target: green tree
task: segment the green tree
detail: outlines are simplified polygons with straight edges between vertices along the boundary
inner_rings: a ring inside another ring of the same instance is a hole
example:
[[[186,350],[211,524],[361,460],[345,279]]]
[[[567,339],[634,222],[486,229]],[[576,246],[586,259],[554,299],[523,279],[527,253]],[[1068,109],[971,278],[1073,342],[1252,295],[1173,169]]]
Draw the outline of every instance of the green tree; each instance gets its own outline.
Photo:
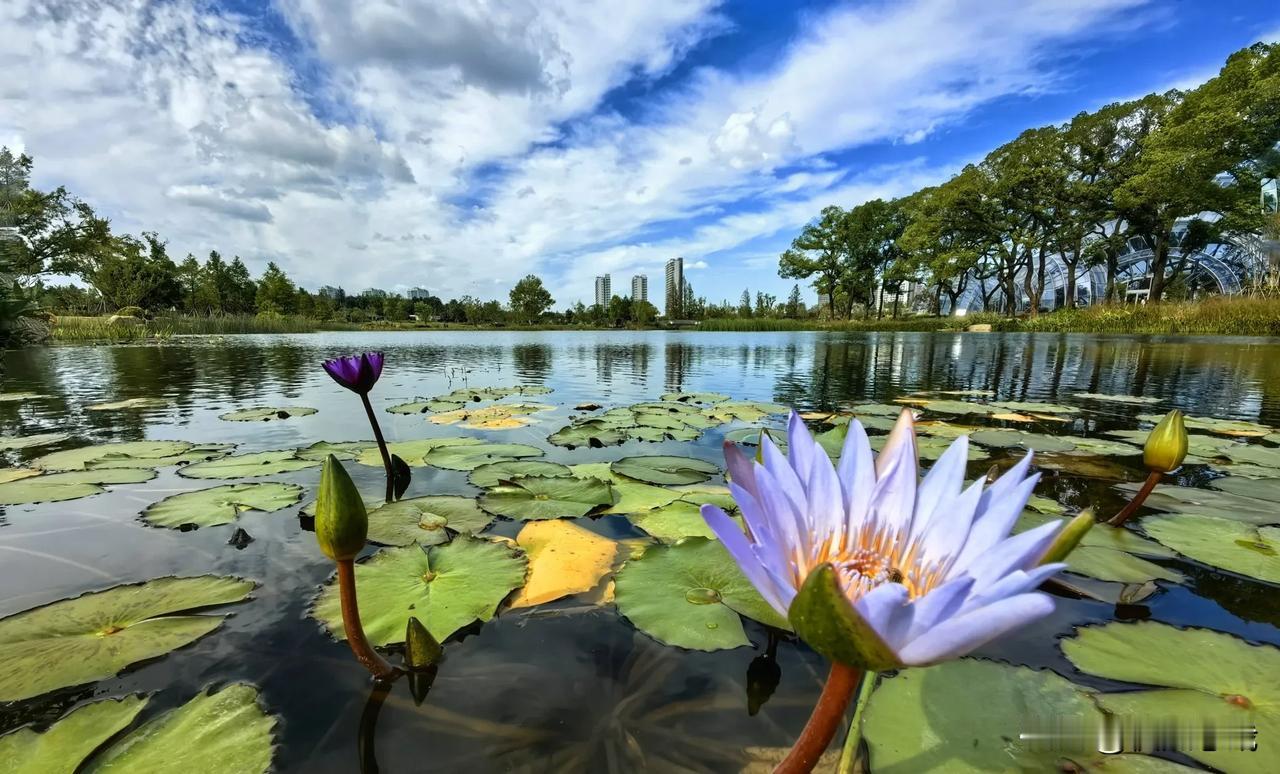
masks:
[[[258,283],[256,297],[256,306],[259,314],[289,314],[295,312],[296,294],[296,288],[294,284],[282,270],[273,262],[269,262],[266,269]]]
[[[785,317],[792,319],[796,319],[801,316],[804,304],[803,303],[800,289],[798,284],[793,284],[793,287],[788,297],[785,307]]]
[[[219,280],[223,303],[222,311],[233,314],[252,314],[257,304],[257,285],[252,278],[247,268],[239,256],[235,256]]]
[[[545,288],[541,279],[535,275],[529,274],[517,282],[509,294],[509,306],[518,321],[528,324],[536,322],[541,315],[552,306],[555,302],[549,291]]]
[[[832,317],[836,317],[835,295],[845,277],[847,248],[844,239],[843,226],[845,213],[839,206],[825,207],[816,221],[808,223],[779,259],[779,275],[784,278],[803,279],[813,279],[813,284],[820,294],[827,294]]]
[[[744,289],[737,307],[737,313],[739,317],[750,318],[752,315],[752,298],[749,289]]]
[[[94,287],[110,308],[139,307],[148,311],[174,308],[182,302],[182,289],[177,268],[168,257],[164,244],[155,233],[145,232],[140,239],[125,235],[114,238],[81,267],[81,276]]]

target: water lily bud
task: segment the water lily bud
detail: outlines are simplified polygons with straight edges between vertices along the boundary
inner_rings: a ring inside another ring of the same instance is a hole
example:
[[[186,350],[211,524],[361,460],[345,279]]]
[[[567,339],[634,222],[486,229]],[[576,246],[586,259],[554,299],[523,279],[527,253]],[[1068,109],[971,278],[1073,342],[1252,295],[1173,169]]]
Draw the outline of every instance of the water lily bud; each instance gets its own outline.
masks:
[[[366,544],[368,519],[364,503],[356,487],[338,459],[330,454],[323,464],[315,509],[315,532],[321,551],[336,561],[353,559]]]
[[[1092,510],[1085,510],[1069,521],[1057,534],[1054,541],[1040,560],[1041,565],[1065,561],[1068,556],[1075,548],[1097,521]]]
[[[1168,473],[1180,468],[1185,458],[1188,450],[1188,435],[1186,430],[1182,412],[1175,409],[1168,413],[1149,434],[1144,449],[1144,465],[1153,472]]]
[[[408,669],[412,671],[423,670],[436,664],[440,659],[443,653],[442,646],[416,617],[410,616],[407,624],[405,662]]]

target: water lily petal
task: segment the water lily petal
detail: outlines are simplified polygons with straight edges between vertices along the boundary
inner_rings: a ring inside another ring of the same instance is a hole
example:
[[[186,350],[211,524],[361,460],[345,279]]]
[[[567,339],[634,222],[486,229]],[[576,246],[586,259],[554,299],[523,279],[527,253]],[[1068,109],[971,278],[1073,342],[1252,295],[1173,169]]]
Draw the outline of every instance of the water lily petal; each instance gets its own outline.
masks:
[[[918,469],[918,457],[914,426],[914,416],[910,409],[903,408],[880,453],[876,458],[875,467],[877,478],[884,476],[888,467],[900,457],[909,458],[912,462],[913,469]]]
[[[1017,570],[1002,577],[965,601],[963,611],[984,606],[1003,598],[1017,595],[1036,589],[1047,579],[1066,568],[1066,563],[1053,563],[1034,567],[1027,571]]]
[[[813,439],[803,421],[796,412],[792,411],[789,416],[788,423],[788,459],[799,481],[806,482],[810,479],[811,471],[818,457],[826,457],[825,453]]]
[[[951,564],[963,547],[972,526],[972,522],[983,493],[983,483],[980,479],[962,492],[938,518],[932,518],[924,531],[919,537],[921,556],[923,561],[928,564]]]
[[[809,500],[810,519],[819,542],[829,535],[837,541],[848,527],[848,521],[844,507],[844,497],[833,465],[829,457],[819,449],[817,455],[811,464],[808,478],[805,482]]]
[[[968,460],[968,437],[962,437],[955,440],[933,465],[918,487],[910,538],[915,539],[926,531],[931,520],[937,515],[945,514],[960,494],[964,486],[964,478]]]
[[[975,579],[975,592],[980,592],[1004,575],[1017,570],[1026,570],[1036,565],[1046,549],[1053,541],[1061,526],[1056,520],[1007,538],[984,553],[977,555],[969,565],[953,567],[953,572],[964,572]]]
[[[868,437],[861,423],[855,419],[850,422],[836,473],[843,491],[845,511],[849,520],[848,529],[852,532],[868,512],[870,500],[875,484],[874,460]]]
[[[966,600],[973,585],[973,578],[966,576],[962,576],[946,582],[914,601],[915,613],[908,631],[905,636],[905,642],[909,642],[941,621],[951,617],[958,612]]]
[[[752,462],[734,443],[727,441],[723,445],[723,450],[730,481],[736,483],[754,495],[756,491],[754,469]]]
[[[909,630],[912,617],[914,613],[913,606],[908,604],[908,590],[900,583],[885,583],[873,589],[854,604],[854,608],[862,617],[880,636],[885,643],[896,650]]]
[[[1024,509],[1039,478],[1039,474],[1034,474],[1010,489],[1001,499],[988,500],[989,488],[979,503],[979,511],[974,520],[963,549],[956,558],[956,567],[967,567],[971,562],[1007,536]]]
[[[985,510],[990,503],[998,501],[1007,496],[1010,491],[1024,481],[1030,468],[1033,454],[1029,452],[987,488],[983,500],[979,505],[980,510]]]
[[[757,466],[756,477],[759,500],[771,525],[775,530],[775,535],[785,544],[779,548],[799,547],[807,554],[813,543],[812,525],[787,493],[789,487],[799,489],[799,483],[794,480],[794,472],[789,466],[784,464],[779,472],[782,477],[791,479],[788,484],[780,483],[774,471],[766,462],[766,466]]]
[[[1042,593],[1034,592],[1010,597],[944,621],[921,634],[897,652],[904,665],[924,666],[964,655],[1007,632],[1049,615],[1054,609],[1053,599]]]
[[[877,459],[877,481],[871,497],[870,508],[879,524],[893,532],[905,531],[909,526],[914,513],[918,481],[918,469],[915,454],[914,440],[908,444],[899,444],[893,453],[893,457],[886,465],[880,466],[888,453],[888,447]]]

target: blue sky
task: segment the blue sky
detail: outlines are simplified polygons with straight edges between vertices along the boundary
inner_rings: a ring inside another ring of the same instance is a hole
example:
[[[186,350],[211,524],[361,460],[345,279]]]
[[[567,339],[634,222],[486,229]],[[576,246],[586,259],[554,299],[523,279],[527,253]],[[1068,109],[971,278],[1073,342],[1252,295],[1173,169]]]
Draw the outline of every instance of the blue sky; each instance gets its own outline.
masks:
[[[1212,76],[1231,52],[1258,40],[1280,38],[1280,5],[1254,0],[923,0],[795,3],[650,0],[646,2],[358,0],[163,0],[64,0],[55,11],[37,0],[16,0],[0,7],[0,65],[12,76],[0,88],[0,142],[35,155],[38,185],[67,185],[112,218],[118,230],[161,232],[175,254],[238,253],[256,271],[273,259],[306,287],[335,284],[500,298],[526,272],[543,276],[560,306],[591,297],[593,275],[608,271],[623,289],[632,273],[646,273],[660,305],[662,262],[683,254],[696,292],[713,300],[736,299],[745,287],[784,296],[792,284],[775,276],[777,256],[820,207],[900,194],[940,181],[1022,130],[1155,90],[1192,86]]]

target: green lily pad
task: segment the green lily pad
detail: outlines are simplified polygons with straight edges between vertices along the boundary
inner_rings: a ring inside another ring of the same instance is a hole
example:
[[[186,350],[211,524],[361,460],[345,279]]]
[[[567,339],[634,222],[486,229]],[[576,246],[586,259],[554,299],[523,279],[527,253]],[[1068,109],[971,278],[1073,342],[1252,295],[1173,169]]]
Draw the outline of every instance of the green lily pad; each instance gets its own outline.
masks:
[[[450,539],[446,528],[455,532],[479,533],[492,521],[492,517],[480,509],[474,498],[457,496],[423,496],[382,505],[369,511],[368,541],[393,546],[406,546],[415,543],[426,546],[441,544]]]
[[[1061,641],[1064,654],[1080,671],[1116,680],[1159,687],[1155,689],[1098,695],[1102,708],[1125,718],[1175,718],[1181,725],[1211,722],[1221,729],[1257,725],[1259,752],[1243,752],[1220,742],[1216,751],[1205,751],[1196,746],[1181,751],[1193,758],[1227,773],[1274,772],[1275,757],[1262,746],[1280,734],[1280,692],[1274,680],[1262,679],[1264,675],[1280,674],[1280,648],[1252,645],[1228,634],[1201,629],[1180,629],[1161,623],[1148,621],[1081,627],[1075,637]]]
[[[710,405],[720,403],[729,400],[730,396],[724,394],[712,392],[690,393],[684,393],[675,392],[663,394],[660,399],[664,401],[670,401],[690,404],[695,405]]]
[[[634,525],[654,537],[666,541],[673,541],[687,537],[699,537],[715,539],[715,535],[701,515],[700,505],[684,500],[675,500],[667,505],[647,511],[629,514],[628,520]]]
[[[150,506],[141,514],[144,519],[155,526],[175,528],[187,525],[206,527],[234,522],[242,511],[272,512],[296,504],[304,493],[302,487],[292,484],[271,482],[230,484],[173,495]]]
[[[847,425],[855,418],[865,429],[871,431],[880,431],[889,432],[897,422],[897,415],[889,416],[874,414],[857,415],[837,414],[829,417],[826,421],[834,425]]]
[[[1258,479],[1231,477],[1214,479],[1210,484],[1214,488],[1231,494],[1274,503],[1280,503],[1280,480],[1272,478],[1266,479]],[[1280,522],[1280,513],[1275,519]]]
[[[0,483],[6,483],[32,477],[41,475],[43,471],[27,468],[2,468],[0,471]]]
[[[999,410],[985,404],[975,402],[947,399],[938,400],[914,399],[910,403],[932,413],[939,413],[959,416],[981,414],[988,414],[999,413]]]
[[[693,458],[655,455],[624,458],[612,463],[611,468],[613,473],[646,483],[661,485],[684,485],[701,483],[720,473],[720,469],[712,463]]]
[[[295,455],[299,458],[305,460],[314,460],[322,462],[331,454],[343,461],[356,460],[361,454],[370,449],[377,451],[376,443],[371,441],[332,442],[321,441],[296,450]]]
[[[1045,414],[1075,414],[1080,412],[1080,408],[1058,404],[1039,402],[1009,401],[996,401],[989,405],[1005,411],[1020,413]]]
[[[1221,472],[1238,479],[1273,479],[1280,478],[1280,468],[1245,464],[1226,464],[1214,462],[1214,468]]]
[[[612,483],[615,496],[614,504],[603,512],[611,514],[626,514],[651,510],[668,504],[681,497],[681,493],[674,490],[634,481],[618,476],[612,472],[610,463],[587,463],[570,466],[572,475],[579,478],[592,478]]]
[[[488,430],[516,429],[534,423],[533,414],[553,410],[554,406],[544,404],[522,403],[505,403],[485,407],[475,408],[470,406],[434,414],[427,419],[434,424],[457,425],[464,428]]]
[[[131,695],[118,699],[110,699],[92,702],[78,707],[54,723],[46,731],[38,732],[29,727],[24,727],[0,737],[0,765],[4,774],[74,774],[85,760],[100,746],[128,726],[149,701],[145,698]]]
[[[1190,433],[1188,437],[1188,455],[1187,462],[1195,464],[1207,460],[1226,457],[1231,449],[1240,445],[1237,441],[1225,438],[1218,438]],[[1150,430],[1119,430],[1103,433],[1107,437],[1126,441],[1138,447],[1145,445]]]
[[[571,476],[572,472],[568,466],[558,463],[536,460],[514,460],[483,465],[472,470],[468,478],[469,483],[480,488],[489,488],[497,485],[501,482],[521,477],[537,476],[542,477]]]
[[[200,479],[226,479],[258,477],[296,471],[316,467],[322,464],[320,460],[298,458],[294,449],[284,449],[228,456],[210,461],[185,466],[178,471],[181,476]]]
[[[1022,448],[1037,452],[1067,452],[1076,449],[1075,444],[1061,437],[1006,429],[984,429],[971,434],[970,438],[973,442],[984,446],[1000,448]]]
[[[569,477],[527,477],[514,479],[485,493],[479,500],[480,507],[487,512],[520,520],[532,520],[582,517],[613,504],[614,494],[612,484],[598,479]]]
[[[781,629],[790,629],[789,624],[759,594],[743,574],[725,548],[717,541],[688,537],[679,544],[647,548],[641,557],[628,561],[616,576],[615,601],[619,611],[639,629],[663,643],[695,650],[711,651],[750,645],[739,617],[743,615]]]
[[[1272,427],[1257,423],[1244,421],[1220,419],[1208,417],[1183,416],[1186,428],[1193,430],[1202,430],[1217,434],[1244,437],[1263,437],[1274,431]],[[1157,423],[1163,419],[1163,415],[1153,414],[1144,414],[1137,417],[1142,422]]]
[[[921,460],[936,461],[954,443],[954,439],[943,437],[921,436],[916,439],[917,452]],[[967,451],[967,460],[972,461],[986,459],[991,455],[983,449],[971,444]],[[871,448],[879,452],[887,441],[888,436],[877,436],[870,439]]]
[[[21,700],[59,689],[112,677],[130,665],[166,654],[218,629],[225,615],[181,613],[211,606],[243,601],[255,586],[253,582],[230,577],[202,576],[186,578],[162,578],[135,585],[124,585],[60,601],[0,619],[0,702]]]
[[[752,422],[758,422],[772,415],[786,414],[790,411],[790,407],[776,403],[752,401],[729,400],[711,406],[704,410],[704,414],[721,422],[735,421]]]
[[[676,487],[671,490],[677,493],[681,500],[698,505],[707,504],[713,504],[727,511],[733,511],[737,509],[737,505],[728,487],[720,485],[707,484],[705,485],[692,485]]]
[[[1143,450],[1140,446],[1116,440],[1111,440],[1104,438],[1089,438],[1077,436],[1063,435],[1064,436],[1055,436],[1061,440],[1069,442],[1077,448],[1070,454],[1106,456],[1128,456],[1141,454]]]
[[[0,505],[11,505],[66,501],[103,493],[105,485],[143,483],[156,477],[156,471],[149,469],[120,468],[109,469],[61,472],[21,478],[5,483],[0,483]]]
[[[1271,583],[1280,584],[1280,527],[1257,526],[1236,520],[1184,514],[1174,516],[1145,518],[1142,525],[1147,534],[1164,545],[1196,561]]]
[[[1111,755],[1060,750],[1042,742],[1020,740],[1019,732],[1033,730],[1032,722],[1048,733],[1067,718],[1092,737],[1104,719],[1084,689],[1051,672],[972,659],[963,659],[930,667],[909,669],[881,682],[872,695],[864,718],[864,733],[877,774],[970,774],[1071,771],[1122,774],[1192,771],[1163,760],[1133,754]]]
[[[16,450],[61,443],[71,438],[70,434],[54,432],[52,433],[44,433],[27,436],[0,436],[0,451]]]
[[[733,443],[755,446],[759,444],[761,433],[765,432],[780,449],[786,449],[786,429],[755,427],[746,428],[739,428],[725,433],[724,440]]]
[[[1107,394],[1084,392],[1074,393],[1073,397],[1081,399],[1132,404],[1151,404],[1160,402],[1159,398],[1150,397],[1132,396],[1120,394]]]
[[[462,408],[465,404],[459,401],[448,401],[432,399],[399,404],[386,408],[386,412],[397,414],[414,414],[456,410]]]
[[[1271,468],[1280,468],[1280,447],[1264,446],[1260,444],[1243,444],[1235,443],[1224,449],[1224,453],[1233,463],[1246,464]]]
[[[572,449],[580,447],[587,448],[600,448],[624,443],[628,438],[626,431],[610,424],[593,419],[592,420],[572,423],[550,435],[547,440],[555,445]]]
[[[218,418],[223,420],[247,422],[254,421],[272,421],[312,415],[318,412],[316,408],[294,407],[258,407],[241,409],[222,414]]]
[[[475,388],[461,388],[445,395],[438,396],[425,403],[455,404],[452,408],[458,408],[465,404],[496,400],[518,395],[527,397],[543,395],[551,393],[553,389],[539,385],[525,385],[523,386]]]
[[[135,772],[154,774],[186,774],[190,772],[205,774],[264,774],[271,769],[274,753],[273,732],[277,720],[263,712],[256,687],[242,683],[234,683],[218,690],[202,693],[181,706],[149,721],[93,758],[85,770],[86,774],[129,774]]]
[[[1275,501],[1255,498],[1229,492],[1210,489],[1174,486],[1160,486],[1145,500],[1145,506],[1156,510],[1186,515],[1199,515],[1237,520],[1254,524],[1270,524],[1280,521]],[[1137,491],[1139,484],[1122,484],[1116,488],[1130,495]]]
[[[423,458],[430,452],[443,447],[456,446],[480,445],[484,442],[477,438],[465,437],[450,437],[387,443],[389,454],[398,456],[411,466],[421,467],[427,465]],[[359,464],[379,467],[383,465],[380,451],[375,444],[358,452],[356,460]]]
[[[1129,530],[1100,523],[1093,526],[1067,558],[1067,571],[1104,581],[1138,584],[1156,580],[1163,580],[1176,583],[1184,581],[1184,576],[1175,570],[1163,567],[1142,557],[1155,558],[1172,558],[1174,553],[1157,543],[1146,539]],[[1065,519],[1025,512],[1012,529],[1016,534],[1054,520],[1066,523]]]
[[[866,403],[854,405],[845,410],[857,416],[860,420],[867,416],[876,416],[887,417],[895,419],[899,416],[904,407],[898,404]]]
[[[8,392],[6,393],[0,393],[0,403],[15,402],[20,402],[29,400],[46,399],[51,396],[32,392]]]
[[[97,411],[123,410],[153,408],[162,408],[170,405],[170,401],[166,399],[141,397],[109,402],[103,402],[86,406],[86,410]]]
[[[457,630],[473,622],[490,620],[504,597],[524,583],[527,561],[523,553],[504,544],[461,534],[447,544],[424,549],[418,546],[384,549],[356,567],[362,625],[368,638],[375,647],[404,641],[408,618],[416,617],[438,641],[443,641]],[[338,638],[345,639],[337,587],[332,582],[321,591],[312,613]]]
[[[422,459],[425,464],[439,468],[461,471],[470,471],[487,464],[523,458],[543,456],[543,451],[535,447],[522,444],[491,444],[474,444],[439,446],[424,455]]]
[[[154,468],[171,465],[198,462],[221,457],[228,453],[233,446],[229,444],[194,444],[183,441],[137,441],[107,443],[56,452],[38,458],[31,463],[35,467],[47,470],[64,471],[115,468]]]

